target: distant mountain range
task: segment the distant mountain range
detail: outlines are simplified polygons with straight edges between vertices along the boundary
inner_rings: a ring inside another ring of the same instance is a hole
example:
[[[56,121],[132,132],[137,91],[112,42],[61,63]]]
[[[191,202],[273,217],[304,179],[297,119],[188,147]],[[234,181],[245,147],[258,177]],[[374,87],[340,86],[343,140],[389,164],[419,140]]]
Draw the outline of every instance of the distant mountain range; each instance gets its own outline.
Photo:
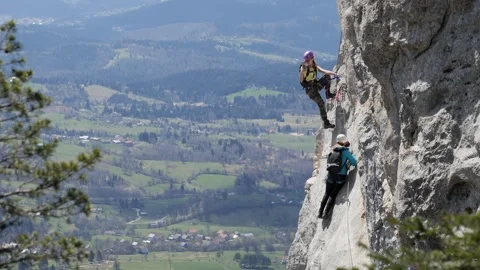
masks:
[[[158,81],[178,73],[200,70],[208,70],[213,78],[220,70],[233,71],[246,71],[278,64],[296,64],[306,49],[316,50],[320,62],[331,62],[336,60],[340,37],[339,19],[335,0],[254,0],[170,0],[166,1],[148,0],[135,1],[125,0],[41,0],[16,0],[1,9],[0,13],[23,19],[18,38],[24,43],[28,63],[36,70],[37,78],[61,78],[65,76],[74,76],[76,80],[147,81]],[[31,18],[52,18],[46,25]]]
[[[10,2],[7,4],[3,4],[0,11],[0,15],[7,15],[16,18],[30,17],[43,18],[47,18],[52,17],[59,20],[65,20],[78,19],[96,14],[100,14],[103,12],[132,8],[161,2],[161,0],[77,0],[15,0]]]
[[[142,0],[138,1],[120,0],[104,0],[100,1],[88,0],[16,0],[2,7],[0,14],[9,15],[15,18],[54,18],[57,25],[64,25],[63,30],[67,33],[85,37],[119,38],[132,37],[132,32],[148,29],[152,31],[157,31],[159,27],[174,26],[182,33],[182,25],[200,24],[210,26],[206,31],[205,35],[243,35],[258,36],[283,43],[304,46],[309,43],[311,47],[322,46],[321,52],[336,54],[340,33],[338,14],[335,0],[320,1],[316,0],[273,0],[269,1],[235,0]]]

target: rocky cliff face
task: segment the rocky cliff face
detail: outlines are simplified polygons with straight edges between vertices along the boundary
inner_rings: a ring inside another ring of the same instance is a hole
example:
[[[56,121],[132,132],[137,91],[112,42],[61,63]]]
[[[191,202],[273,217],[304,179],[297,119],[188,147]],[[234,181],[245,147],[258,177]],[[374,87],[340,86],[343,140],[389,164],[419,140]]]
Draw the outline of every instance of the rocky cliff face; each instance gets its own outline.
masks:
[[[317,139],[314,176],[306,183],[306,198],[300,214],[298,230],[289,254],[288,269],[331,269],[360,265],[368,260],[365,252],[357,247],[359,240],[376,250],[397,245],[401,241],[394,230],[384,220],[389,215],[400,217],[419,215],[435,218],[440,212],[479,211],[480,197],[480,0],[389,0],[338,0],[343,36],[340,52],[338,70],[344,77],[342,83],[346,89],[345,101],[330,110],[329,118],[336,118],[337,127],[333,132],[320,130]],[[324,190],[325,165],[324,158],[338,133],[346,133],[352,143],[352,150],[360,160],[358,170],[351,173],[349,184],[339,194],[331,220],[319,220],[316,216]]]

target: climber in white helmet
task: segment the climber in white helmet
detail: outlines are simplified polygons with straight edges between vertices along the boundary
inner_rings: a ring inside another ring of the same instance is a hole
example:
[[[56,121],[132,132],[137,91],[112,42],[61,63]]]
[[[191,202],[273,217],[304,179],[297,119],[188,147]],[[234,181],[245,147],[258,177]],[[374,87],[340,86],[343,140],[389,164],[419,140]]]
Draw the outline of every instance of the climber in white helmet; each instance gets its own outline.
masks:
[[[344,134],[339,134],[336,138],[336,143],[328,157],[327,162],[327,169],[328,173],[326,181],[326,187],[324,196],[322,200],[318,216],[320,218],[325,218],[332,212],[336,197],[346,181],[348,172],[350,166],[357,166],[357,159],[352,154],[348,148],[350,144],[347,138]]]

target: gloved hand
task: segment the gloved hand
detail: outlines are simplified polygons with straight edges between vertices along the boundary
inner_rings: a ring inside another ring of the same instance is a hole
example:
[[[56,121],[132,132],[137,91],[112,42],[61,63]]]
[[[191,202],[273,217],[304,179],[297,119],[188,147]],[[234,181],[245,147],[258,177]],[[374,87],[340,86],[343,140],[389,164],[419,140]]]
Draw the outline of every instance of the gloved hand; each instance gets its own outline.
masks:
[[[344,146],[348,148],[349,146],[350,148],[350,142],[348,141],[344,143]]]

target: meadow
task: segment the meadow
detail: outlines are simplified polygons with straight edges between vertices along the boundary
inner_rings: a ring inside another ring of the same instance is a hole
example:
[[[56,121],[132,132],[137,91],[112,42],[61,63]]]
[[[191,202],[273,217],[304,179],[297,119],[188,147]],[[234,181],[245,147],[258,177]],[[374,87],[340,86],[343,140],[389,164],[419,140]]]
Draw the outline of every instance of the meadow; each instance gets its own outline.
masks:
[[[299,136],[288,134],[284,134],[279,133],[275,134],[271,134],[265,135],[265,138],[269,139],[275,147],[282,147],[294,150],[303,151],[306,153],[310,153],[314,151],[314,147],[315,139],[313,136]]]
[[[209,190],[222,189],[233,188],[236,178],[235,176],[224,175],[206,174],[201,174],[192,182],[196,185],[200,186],[204,189],[211,189]]]
[[[242,97],[244,98],[249,97],[253,97],[257,99],[261,96],[275,96],[283,94],[283,93],[278,91],[270,90],[264,87],[260,88],[255,87],[251,87],[241,91],[231,94],[226,97],[229,102],[233,102],[234,98],[237,97]]]
[[[236,251],[224,251],[222,257],[217,257],[217,254],[213,252],[209,253],[191,252],[176,253],[160,252],[153,252],[147,255],[149,256],[139,255],[121,255],[117,257],[119,263],[122,270],[136,270],[140,269],[145,270],[227,270],[239,270],[241,269],[238,263],[233,260]],[[272,260],[271,270],[276,270],[287,269],[281,263],[284,253],[282,252],[276,252],[268,253],[266,252],[263,254]],[[81,268],[90,269],[94,269],[98,266],[98,269],[113,269],[113,263],[111,262],[99,265],[85,265]],[[238,252],[243,256],[244,252]]]

